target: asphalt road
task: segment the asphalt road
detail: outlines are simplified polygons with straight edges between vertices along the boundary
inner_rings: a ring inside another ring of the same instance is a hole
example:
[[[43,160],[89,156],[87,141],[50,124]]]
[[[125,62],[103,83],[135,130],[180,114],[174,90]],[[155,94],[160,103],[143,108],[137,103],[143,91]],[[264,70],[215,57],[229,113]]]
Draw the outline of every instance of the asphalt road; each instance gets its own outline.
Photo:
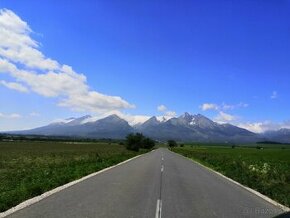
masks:
[[[40,218],[45,217],[56,218],[60,217],[65,218],[83,217],[120,218],[147,218],[161,217],[165,218],[202,217],[227,217],[231,218],[240,217],[272,217],[283,212],[283,211],[257,196],[199,165],[165,149],[158,149],[126,163],[97,175],[48,197],[9,216],[16,218]]]

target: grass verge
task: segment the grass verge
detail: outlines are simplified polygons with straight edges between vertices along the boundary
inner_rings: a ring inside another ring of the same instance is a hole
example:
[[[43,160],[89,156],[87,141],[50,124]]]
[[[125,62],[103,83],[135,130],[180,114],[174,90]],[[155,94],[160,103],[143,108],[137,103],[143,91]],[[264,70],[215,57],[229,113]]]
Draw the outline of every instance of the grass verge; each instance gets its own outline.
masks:
[[[171,150],[194,160],[213,169],[234,180],[255,190],[288,207],[290,206],[290,149],[281,149],[269,148],[265,149],[245,148],[240,148],[210,147],[194,147],[187,146],[174,148]]]
[[[128,151],[122,146],[117,144],[101,143],[81,143],[73,142],[69,143],[61,142],[0,142],[0,179],[1,183],[0,188],[0,213],[30,198],[34,197],[59,186],[105,168],[116,164],[145,152],[145,151],[136,152]]]

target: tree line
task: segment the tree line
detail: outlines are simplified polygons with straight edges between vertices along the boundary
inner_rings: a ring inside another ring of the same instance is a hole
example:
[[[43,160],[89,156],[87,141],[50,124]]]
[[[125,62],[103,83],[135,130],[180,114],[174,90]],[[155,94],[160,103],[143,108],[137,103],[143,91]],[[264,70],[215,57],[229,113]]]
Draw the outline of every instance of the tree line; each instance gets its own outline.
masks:
[[[139,149],[151,149],[154,147],[155,147],[156,142],[152,139],[148,137],[146,137],[141,133],[132,133],[127,136],[125,141],[125,145],[128,150],[137,151],[139,151]],[[169,147],[177,147],[178,145],[176,141],[174,140],[169,140],[168,139],[167,144]],[[179,146],[183,147],[183,144]]]

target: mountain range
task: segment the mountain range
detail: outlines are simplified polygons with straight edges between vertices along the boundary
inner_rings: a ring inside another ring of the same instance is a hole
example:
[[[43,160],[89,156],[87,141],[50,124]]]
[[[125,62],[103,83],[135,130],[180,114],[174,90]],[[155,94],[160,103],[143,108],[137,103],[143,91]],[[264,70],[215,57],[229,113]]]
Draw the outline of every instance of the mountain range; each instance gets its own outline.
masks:
[[[93,138],[101,138],[124,139],[129,133],[140,132],[147,136],[157,140],[164,141],[171,139],[188,142],[192,141],[197,142],[248,143],[266,140],[271,140],[279,142],[290,142],[290,129],[283,129],[276,131],[272,131],[261,134],[257,134],[242,128],[229,124],[219,124],[200,114],[194,115],[187,113],[185,113],[179,117],[168,119],[159,119],[154,116],[143,123],[132,126],[125,120],[116,115],[111,115],[101,119],[95,120],[89,115],[78,118],[69,118],[64,121],[52,123],[46,126],[41,127],[29,130],[13,132],[19,134],[41,135],[54,136],[67,136]]]

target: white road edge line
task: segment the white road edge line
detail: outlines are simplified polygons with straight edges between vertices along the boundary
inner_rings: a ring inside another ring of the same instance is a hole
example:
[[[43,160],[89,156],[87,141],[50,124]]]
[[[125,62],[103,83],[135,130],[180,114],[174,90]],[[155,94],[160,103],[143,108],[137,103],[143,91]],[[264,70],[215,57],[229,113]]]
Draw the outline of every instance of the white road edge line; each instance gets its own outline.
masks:
[[[161,171],[162,173],[164,170],[164,166],[162,164]]]
[[[95,176],[109,170],[126,163],[130,161],[140,157],[149,153],[150,153],[149,151],[148,153],[142,154],[126,160],[117,164],[101,170],[88,175],[77,180],[75,180],[64,185],[58,187],[42,194],[40,195],[27,200],[11,208],[6,211],[0,213],[0,218],[3,218],[16,212],[40,201],[54,194],[72,186],[85,180]],[[155,149],[151,151],[152,152],[156,150]]]
[[[289,209],[287,206],[281,204],[266,196],[255,190],[243,185],[240,183],[212,169],[194,160],[187,157],[183,156],[180,154],[173,152],[169,150],[171,152],[180,156],[197,164],[216,174],[233,183],[239,186],[256,195],[268,202],[274,205],[275,206],[279,207],[281,209],[285,212],[286,212],[290,211],[290,207]]]
[[[158,199],[157,201],[156,210],[155,218],[161,218],[162,206],[162,200]]]

